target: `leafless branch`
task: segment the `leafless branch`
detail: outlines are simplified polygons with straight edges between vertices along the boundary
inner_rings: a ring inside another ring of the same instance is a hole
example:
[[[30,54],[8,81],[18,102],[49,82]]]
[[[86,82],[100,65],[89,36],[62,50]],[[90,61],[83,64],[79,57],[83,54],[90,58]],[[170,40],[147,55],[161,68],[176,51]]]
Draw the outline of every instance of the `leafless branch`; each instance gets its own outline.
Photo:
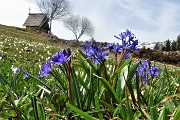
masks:
[[[81,18],[80,16],[76,15],[77,16],[73,15],[64,20],[64,26],[71,31],[72,31],[76,38],[76,40],[79,40],[84,34],[92,37],[94,33],[94,25],[93,27],[92,23],[88,18],[84,17]]]

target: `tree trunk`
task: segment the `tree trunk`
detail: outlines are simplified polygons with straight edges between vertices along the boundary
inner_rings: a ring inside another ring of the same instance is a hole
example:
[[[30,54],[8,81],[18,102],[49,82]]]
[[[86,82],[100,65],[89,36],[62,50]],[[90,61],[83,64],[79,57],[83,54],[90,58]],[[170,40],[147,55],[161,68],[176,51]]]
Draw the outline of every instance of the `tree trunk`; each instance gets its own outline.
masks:
[[[75,36],[75,39],[78,41],[77,33],[73,32]]]
[[[83,32],[82,30],[77,39],[79,40],[82,36],[84,34],[84,30]]]

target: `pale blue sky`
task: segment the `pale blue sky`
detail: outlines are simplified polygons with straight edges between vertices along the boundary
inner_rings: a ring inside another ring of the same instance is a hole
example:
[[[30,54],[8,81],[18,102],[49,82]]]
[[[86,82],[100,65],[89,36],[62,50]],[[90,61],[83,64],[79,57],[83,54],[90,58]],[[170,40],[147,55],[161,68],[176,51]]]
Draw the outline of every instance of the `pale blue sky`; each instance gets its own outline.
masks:
[[[168,39],[175,39],[180,33],[180,0],[69,0],[71,4],[73,10],[73,14],[88,17],[93,23],[95,27],[95,33],[94,38],[98,41],[117,42],[114,36],[128,29],[134,33],[140,42],[151,42],[164,41]],[[35,2],[32,0],[0,0],[0,24],[2,24],[14,26],[21,27],[28,15],[28,7],[31,7],[31,13],[39,12]],[[65,39],[75,39],[74,35],[63,26],[62,22],[58,21],[53,21],[52,32],[59,37]],[[84,37],[81,39],[89,39],[89,37]]]

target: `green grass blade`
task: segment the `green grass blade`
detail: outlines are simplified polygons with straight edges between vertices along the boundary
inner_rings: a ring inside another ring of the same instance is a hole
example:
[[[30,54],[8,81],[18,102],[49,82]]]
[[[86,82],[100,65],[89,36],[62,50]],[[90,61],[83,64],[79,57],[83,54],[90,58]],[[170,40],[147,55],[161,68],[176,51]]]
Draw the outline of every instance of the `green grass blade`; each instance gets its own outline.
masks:
[[[82,117],[88,120],[97,120],[93,117],[92,117],[85,112],[84,112],[72,105],[68,103],[66,103],[67,108],[68,107],[72,110],[78,114]]]
[[[39,120],[38,113],[37,105],[37,101],[35,96],[33,96],[32,98],[31,96],[31,101],[33,109],[35,120]]]
[[[118,96],[112,87],[108,82],[109,81],[105,81],[107,80],[101,77],[99,77],[95,75],[96,77],[100,78],[103,83],[104,84],[106,89],[110,92],[113,98],[119,103],[120,99],[119,100]]]
[[[164,106],[158,118],[158,120],[167,120],[167,108]]]
[[[175,113],[173,120],[179,120],[180,118],[180,107],[179,107],[175,110],[174,114]]]
[[[115,115],[119,114],[119,116],[120,116],[124,119],[122,120],[126,120],[128,115],[127,116],[127,112],[123,104],[125,100],[124,98],[114,111],[113,113],[113,117],[114,119]]]
[[[72,90],[74,91],[75,95],[75,97],[77,101],[78,108],[82,110],[82,104],[81,106],[82,102],[81,100],[82,98],[80,90],[80,87],[78,82],[77,79],[74,68],[72,66],[71,76],[73,85],[72,83]]]
[[[4,86],[5,85],[9,85],[9,84],[6,78],[1,74],[0,75],[0,83]]]
[[[95,110],[85,112],[89,115],[92,115],[105,113],[105,110],[103,109],[99,109]],[[78,115],[74,115],[73,117],[80,116],[79,113]],[[104,119],[100,119],[98,120],[102,120]]]
[[[150,107],[150,111],[151,119],[154,120],[158,120],[158,117],[157,110],[156,106],[152,106],[154,107]]]
[[[39,111],[40,109],[39,119],[42,120],[46,120],[46,116],[44,108],[42,104],[42,103],[39,102],[38,105]]]
[[[132,79],[134,76],[136,72],[139,65],[139,62],[136,63],[130,68],[127,80],[126,82],[130,93],[131,95],[132,100],[134,105],[136,105],[136,101],[135,97],[132,83]]]
[[[138,120],[139,117],[141,117],[141,112],[140,111],[136,111],[133,116],[133,120]],[[162,120],[162,119],[161,118],[161,120]]]
[[[41,80],[37,78],[30,74],[27,75],[29,76],[37,81],[46,87],[51,91],[51,88],[45,83]]]
[[[127,114],[127,118],[128,120],[132,120],[133,119],[133,115],[132,108],[130,101],[129,102],[128,98],[126,94],[126,100]]]
[[[98,96],[96,94],[95,97],[95,107],[96,109],[100,109],[99,100]],[[103,117],[102,113],[99,113],[98,116],[100,120],[104,119],[103,118]]]
[[[116,76],[120,73],[122,69],[132,61],[132,57],[129,59],[125,62],[123,62],[125,63],[121,65],[110,78],[110,81],[114,79],[115,79]]]
[[[110,111],[114,112],[115,110],[115,109],[112,105],[107,103],[104,101],[100,100],[100,102],[106,106]]]
[[[57,80],[60,85],[60,89],[64,91],[64,94],[67,89],[65,87],[65,82],[66,84],[65,80],[66,81],[66,78],[64,81],[64,78],[63,80],[61,76],[62,76],[57,70],[52,69],[52,73],[53,77]]]

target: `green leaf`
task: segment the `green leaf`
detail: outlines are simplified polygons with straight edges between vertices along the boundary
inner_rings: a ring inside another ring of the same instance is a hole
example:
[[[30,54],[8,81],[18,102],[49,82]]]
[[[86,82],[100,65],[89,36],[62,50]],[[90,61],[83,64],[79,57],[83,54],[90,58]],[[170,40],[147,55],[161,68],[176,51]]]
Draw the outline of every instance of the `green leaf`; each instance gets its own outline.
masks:
[[[128,76],[128,66],[125,66],[122,70],[120,74],[121,84],[121,88],[123,89],[125,85],[125,82]]]
[[[136,105],[136,101],[134,93],[133,84],[132,86],[133,81],[132,83],[132,78],[133,78],[136,72],[139,65],[139,62],[138,62],[134,64],[132,64],[134,65],[130,68],[127,80],[126,82],[130,93],[131,95],[132,100],[134,105]]]
[[[139,117],[141,117],[141,112],[140,111],[136,111],[133,116],[133,120],[138,120]],[[161,120],[162,120],[162,119],[161,118]]]
[[[8,85],[9,85],[9,84],[6,78],[0,73],[0,82],[3,86]]]
[[[117,107],[114,111],[113,114],[113,119],[116,115],[117,114],[121,114],[118,116],[120,116],[125,120],[127,119],[127,112],[123,105],[123,104],[126,99],[124,98]]]
[[[96,109],[100,109],[99,100],[98,96],[96,94],[94,98],[95,98],[95,107]],[[104,119],[103,118],[103,117],[102,113],[99,113],[98,116],[100,120]]]
[[[126,120],[128,115],[126,110],[123,104],[121,102],[120,107],[120,113],[123,119]]]
[[[46,120],[46,116],[44,108],[42,104],[43,103],[38,102],[38,107],[40,111],[39,118],[41,120]]]
[[[78,108],[82,110],[82,104],[81,106],[82,103],[81,98],[82,100],[82,96],[81,95],[79,83],[78,83],[75,71],[73,67],[71,68],[72,72],[71,70],[71,76],[72,80],[71,78],[72,82],[71,80],[72,84],[72,90],[74,91],[75,95],[75,97],[77,101]]]
[[[88,115],[92,115],[105,113],[105,110],[103,109],[98,109],[94,110],[88,111],[86,112]],[[73,117],[80,116],[79,114],[77,115],[73,115]],[[102,120],[101,118],[100,120]]]
[[[51,91],[51,88],[45,83],[41,80],[37,78],[30,74],[27,75],[31,77],[34,79],[39,82],[46,87]]]
[[[115,108],[110,104],[109,104],[102,100],[99,101],[106,106],[110,111],[114,112],[115,110]]]
[[[158,120],[158,117],[157,110],[156,106],[152,106],[154,107],[150,107],[150,111],[151,119],[154,120]]]
[[[125,62],[123,63],[125,64],[123,64],[116,70],[114,74],[113,73],[110,79],[110,81],[116,79],[114,78],[118,76],[117,75],[121,72],[123,68],[129,64],[132,60],[132,57]]]
[[[9,118],[10,119],[10,118],[16,117],[16,114],[14,110],[10,110],[6,112],[5,111],[1,113],[0,113],[0,118],[2,117],[3,119],[2,120],[4,120],[4,119],[8,119]],[[0,119],[1,120],[1,119]]]
[[[180,107],[179,107],[175,110],[174,114],[175,113],[173,120],[179,120],[180,118]]]
[[[131,104],[127,97],[126,98],[126,102],[127,112],[127,116],[128,120],[132,120],[133,118],[133,113]]]
[[[60,89],[65,93],[67,89],[66,90],[65,84],[66,86],[65,82],[66,84],[66,79],[63,79],[61,76],[63,75],[59,73],[60,72],[54,69],[52,69],[52,73],[53,77],[57,80],[60,85]]]
[[[120,77],[119,77],[117,82],[116,93],[118,96],[118,98],[121,98],[123,93],[123,89],[124,89],[126,81],[128,74],[128,68],[126,65],[119,74]]]
[[[150,107],[154,106],[154,102],[153,98],[154,96],[154,92],[152,90],[150,93],[149,101],[149,105]]]
[[[98,75],[94,75],[99,78],[100,78],[103,83],[105,86],[105,87],[108,91],[108,93],[109,91],[114,99],[115,97],[115,99],[119,104],[120,98],[119,100],[118,96],[112,87],[108,82],[109,81],[105,81],[107,80],[101,77],[96,76]]]
[[[167,120],[167,108],[164,106],[158,118],[158,120]]]
[[[33,109],[35,120],[39,120],[38,115],[37,102],[36,97],[34,95],[32,98],[31,96],[31,101]]]
[[[93,117],[92,117],[85,112],[84,112],[72,105],[68,103],[66,103],[67,108],[68,107],[72,110],[78,114],[82,117],[88,120],[97,120]]]

